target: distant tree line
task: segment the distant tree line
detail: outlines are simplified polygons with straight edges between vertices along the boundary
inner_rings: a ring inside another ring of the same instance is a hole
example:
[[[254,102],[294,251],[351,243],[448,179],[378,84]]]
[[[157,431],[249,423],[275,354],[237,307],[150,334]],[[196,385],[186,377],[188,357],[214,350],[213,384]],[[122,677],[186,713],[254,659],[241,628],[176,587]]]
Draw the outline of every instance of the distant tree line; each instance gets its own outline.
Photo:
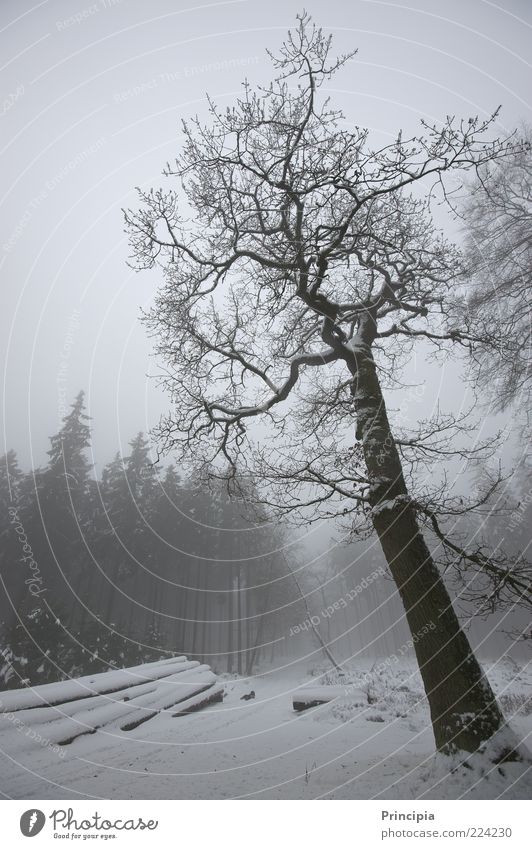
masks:
[[[278,524],[257,521],[257,515],[247,505],[229,498],[223,484],[208,486],[170,465],[153,464],[148,441],[141,432],[131,440],[127,457],[117,454],[97,478],[89,460],[90,423],[81,391],[57,434],[51,437],[46,466],[23,473],[12,450],[0,459],[0,689],[42,683],[151,661],[180,653],[210,663],[216,671],[248,675],[302,657],[310,668],[326,661],[315,633],[316,628],[338,662],[393,655],[398,646],[407,645],[409,636],[401,604],[381,553],[371,540],[356,540],[320,554],[302,553]],[[490,511],[489,530],[492,547],[512,542],[516,550],[524,548],[532,517],[527,464],[513,479],[514,499],[519,508],[505,517]],[[510,630],[482,586],[468,585],[462,608],[467,619],[474,613],[500,615],[502,629]],[[463,541],[475,539],[479,528],[462,520]],[[486,646],[486,628],[481,621],[474,624],[475,641]]]
[[[131,440],[127,457],[117,453],[97,477],[90,463],[91,428],[81,391],[50,442],[47,465],[24,473],[13,450],[0,459],[0,689],[41,683],[148,662],[179,653],[208,662],[219,672],[250,674],[285,657],[306,656],[310,665],[323,659],[320,646],[305,623],[310,609],[325,640],[339,659],[392,651],[398,637],[390,623],[402,617],[389,585],[379,592],[372,582],[366,586],[365,578],[380,564],[362,546],[335,549],[333,570],[330,553],[305,564],[280,525],[260,521],[247,505],[229,498],[223,484],[207,487],[192,475],[183,476],[174,465],[160,466],[151,460],[148,441],[141,432]],[[346,599],[359,610],[354,622],[347,608]],[[352,592],[362,579],[365,593]]]
[[[263,656],[276,622],[270,611],[294,598],[295,588],[280,554],[284,542],[278,528],[259,524],[246,514],[243,505],[229,500],[222,487],[206,489],[190,478],[183,479],[173,464],[161,468],[150,459],[148,441],[141,432],[131,441],[128,457],[117,454],[96,479],[89,461],[90,426],[81,391],[57,434],[51,437],[47,465],[25,474],[20,470],[15,452],[9,451],[0,462],[0,579],[0,687],[14,687],[140,663],[179,653],[206,659],[221,671],[247,672]]]

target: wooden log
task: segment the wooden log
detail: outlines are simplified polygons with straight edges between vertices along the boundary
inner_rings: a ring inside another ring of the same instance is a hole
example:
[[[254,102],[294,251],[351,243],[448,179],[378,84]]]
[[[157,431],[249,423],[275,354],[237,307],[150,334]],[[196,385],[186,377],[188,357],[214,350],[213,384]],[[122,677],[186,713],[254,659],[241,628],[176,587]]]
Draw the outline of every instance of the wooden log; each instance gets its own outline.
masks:
[[[201,709],[210,704],[223,701],[224,693],[224,687],[220,684],[215,684],[203,693],[186,701],[181,705],[180,710],[171,716],[178,717],[184,716]]]
[[[179,707],[179,711],[171,716],[181,716],[223,699],[224,689],[209,666],[182,658],[120,670],[25,690],[0,693],[0,697],[12,695],[3,706],[7,721],[11,711],[17,711],[19,726],[34,728],[51,743],[67,745],[82,736],[92,734],[99,729],[131,730],[162,713]],[[4,718],[0,710],[0,722]]]
[[[153,681],[200,666],[199,661],[187,661],[186,657],[180,656],[173,658],[123,669],[112,669],[102,673],[47,684],[0,692],[0,713],[23,710],[31,708],[42,708],[91,697],[97,694],[112,693],[134,685]]]
[[[347,685],[327,685],[302,688],[294,693],[293,698],[293,708],[297,713],[332,701],[341,698],[347,698],[361,702],[362,704],[367,702],[366,694],[359,688]]]

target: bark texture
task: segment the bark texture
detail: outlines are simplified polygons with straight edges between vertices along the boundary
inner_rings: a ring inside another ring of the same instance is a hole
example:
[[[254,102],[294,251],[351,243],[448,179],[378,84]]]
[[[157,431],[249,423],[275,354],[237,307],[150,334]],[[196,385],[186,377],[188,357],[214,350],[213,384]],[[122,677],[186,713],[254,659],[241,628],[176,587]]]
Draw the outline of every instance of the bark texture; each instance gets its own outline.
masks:
[[[429,704],[436,744],[439,750],[448,753],[459,749],[472,752],[504,726],[504,719],[490,685],[475,656],[453,608],[449,594],[421,533],[415,512],[410,502],[399,456],[392,434],[373,356],[369,352],[358,356],[353,392],[357,417],[357,436],[362,442],[366,466],[371,485],[370,495],[373,524],[404,606]],[[511,752],[502,752],[501,759],[511,756]]]

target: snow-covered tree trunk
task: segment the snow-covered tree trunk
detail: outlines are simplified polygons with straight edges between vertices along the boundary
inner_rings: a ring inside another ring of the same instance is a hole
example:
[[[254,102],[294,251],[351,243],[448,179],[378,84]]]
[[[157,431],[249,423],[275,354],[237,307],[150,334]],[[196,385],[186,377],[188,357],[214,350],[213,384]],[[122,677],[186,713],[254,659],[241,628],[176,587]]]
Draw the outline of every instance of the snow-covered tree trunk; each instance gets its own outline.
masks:
[[[457,749],[473,752],[505,724],[492,690],[474,654],[453,608],[448,592],[420,530],[415,511],[411,505],[398,453],[391,430],[374,360],[368,349],[365,355],[359,352],[353,390],[357,419],[357,436],[362,443],[370,486],[373,524],[404,606],[430,708],[436,744],[439,750],[451,752]]]

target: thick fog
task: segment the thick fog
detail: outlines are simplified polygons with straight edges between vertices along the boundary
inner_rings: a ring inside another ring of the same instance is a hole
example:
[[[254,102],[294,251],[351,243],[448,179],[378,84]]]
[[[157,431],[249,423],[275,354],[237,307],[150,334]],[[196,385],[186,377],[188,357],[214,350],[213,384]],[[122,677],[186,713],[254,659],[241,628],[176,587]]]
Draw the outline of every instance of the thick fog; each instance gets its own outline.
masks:
[[[3,432],[4,450],[15,449],[23,471],[46,464],[50,436],[57,432],[79,390],[85,390],[86,410],[92,419],[91,474],[98,477],[117,451],[127,456],[131,439],[140,431],[148,434],[170,402],[155,380],[159,367],[140,315],[152,302],[159,279],[157,272],[137,274],[127,265],[128,251],[121,209],[137,205],[135,187],[163,186],[162,167],[179,152],[181,119],[207,115],[207,93],[222,107],[232,104],[246,77],[253,85],[268,82],[272,71],[266,48],[275,51],[302,5],[291,0],[233,0],[215,3],[126,0],[19,3],[11,1],[0,6],[3,66],[1,157],[4,188],[0,205],[2,294]],[[326,92],[343,111],[349,124],[369,127],[376,145],[390,141],[400,129],[415,136],[421,119],[433,124],[450,115],[487,117],[503,104],[491,131],[504,136],[530,117],[531,68],[525,59],[531,34],[526,0],[511,0],[502,7],[483,0],[411,3],[332,0],[326,4],[311,0],[304,5],[320,26],[333,33],[338,54],[359,48]],[[364,653],[382,655],[408,640],[396,591],[385,579],[362,594],[354,616],[328,617],[324,612],[382,563],[374,542],[352,554],[335,552],[337,577],[329,575],[333,547],[345,533],[326,524],[296,531],[287,555],[298,568],[305,563],[304,590],[328,640],[334,643],[344,659],[362,646]],[[101,615],[107,626],[119,621],[123,630],[141,621],[148,630],[154,609],[165,619],[159,633],[169,646],[216,661],[218,654],[232,656],[234,639],[259,641],[259,633],[220,636],[216,630],[223,617],[223,593],[240,594],[254,582],[253,571],[227,575],[219,585],[194,572],[204,607],[191,609],[185,592],[176,602],[161,581],[146,583],[146,563],[157,555],[137,553],[145,576],[121,587],[118,561],[113,563],[93,599],[84,583],[62,590],[66,604],[75,595],[77,627]],[[439,408],[461,411],[473,402],[459,363],[428,362],[421,347],[406,368],[406,380],[423,391],[407,396],[404,418],[410,424]],[[308,658],[309,628],[290,634],[308,618],[285,570],[287,604],[297,605],[290,619],[270,619],[267,645],[285,641],[278,654]],[[186,557],[222,562],[243,557],[217,540],[206,550],[206,535],[197,551],[190,539]],[[460,229],[444,207],[434,206],[435,219],[453,238],[460,239]],[[509,419],[481,414],[477,439],[484,438]],[[495,646],[493,619],[488,627],[472,627],[486,652]],[[246,599],[229,617],[246,622]],[[508,439],[501,453],[508,463],[516,446]],[[277,616],[284,609],[282,588],[273,603]],[[388,394],[389,407],[401,406],[401,395]],[[188,634],[184,620],[206,625]],[[165,581],[172,584],[172,561],[165,564]],[[460,463],[450,467],[450,476],[463,474]],[[220,594],[210,607],[206,593]]]
[[[126,265],[127,250],[120,207],[135,204],[134,186],[159,185],[162,166],[180,150],[180,119],[206,112],[206,92],[223,106],[232,102],[245,76],[253,83],[268,80],[271,68],[264,48],[276,48],[301,5],[294,2],[175,3],[170,1],[102,0],[93,3],[66,2],[2,3],[2,170],[4,174],[1,215],[3,405],[5,446],[17,450],[22,467],[43,463],[51,435],[79,389],[84,388],[93,425],[94,461],[98,469],[136,433],[154,425],[169,402],[148,376],[158,373],[138,311],[151,303],[158,275],[135,275]],[[504,134],[529,116],[530,67],[525,58],[530,32],[524,0],[498,5],[477,0],[467,3],[330,2],[325,5],[311,0],[305,6],[321,26],[333,32],[338,53],[358,47],[358,54],[337,79],[331,95],[352,123],[369,126],[377,139],[389,140],[399,128],[415,132],[420,118],[438,122],[448,114],[486,116],[503,104],[494,130]],[[437,397],[457,401],[456,376],[447,369],[438,373]],[[413,379],[423,381],[425,364],[412,363]],[[433,405],[434,393],[427,394],[427,405]]]

